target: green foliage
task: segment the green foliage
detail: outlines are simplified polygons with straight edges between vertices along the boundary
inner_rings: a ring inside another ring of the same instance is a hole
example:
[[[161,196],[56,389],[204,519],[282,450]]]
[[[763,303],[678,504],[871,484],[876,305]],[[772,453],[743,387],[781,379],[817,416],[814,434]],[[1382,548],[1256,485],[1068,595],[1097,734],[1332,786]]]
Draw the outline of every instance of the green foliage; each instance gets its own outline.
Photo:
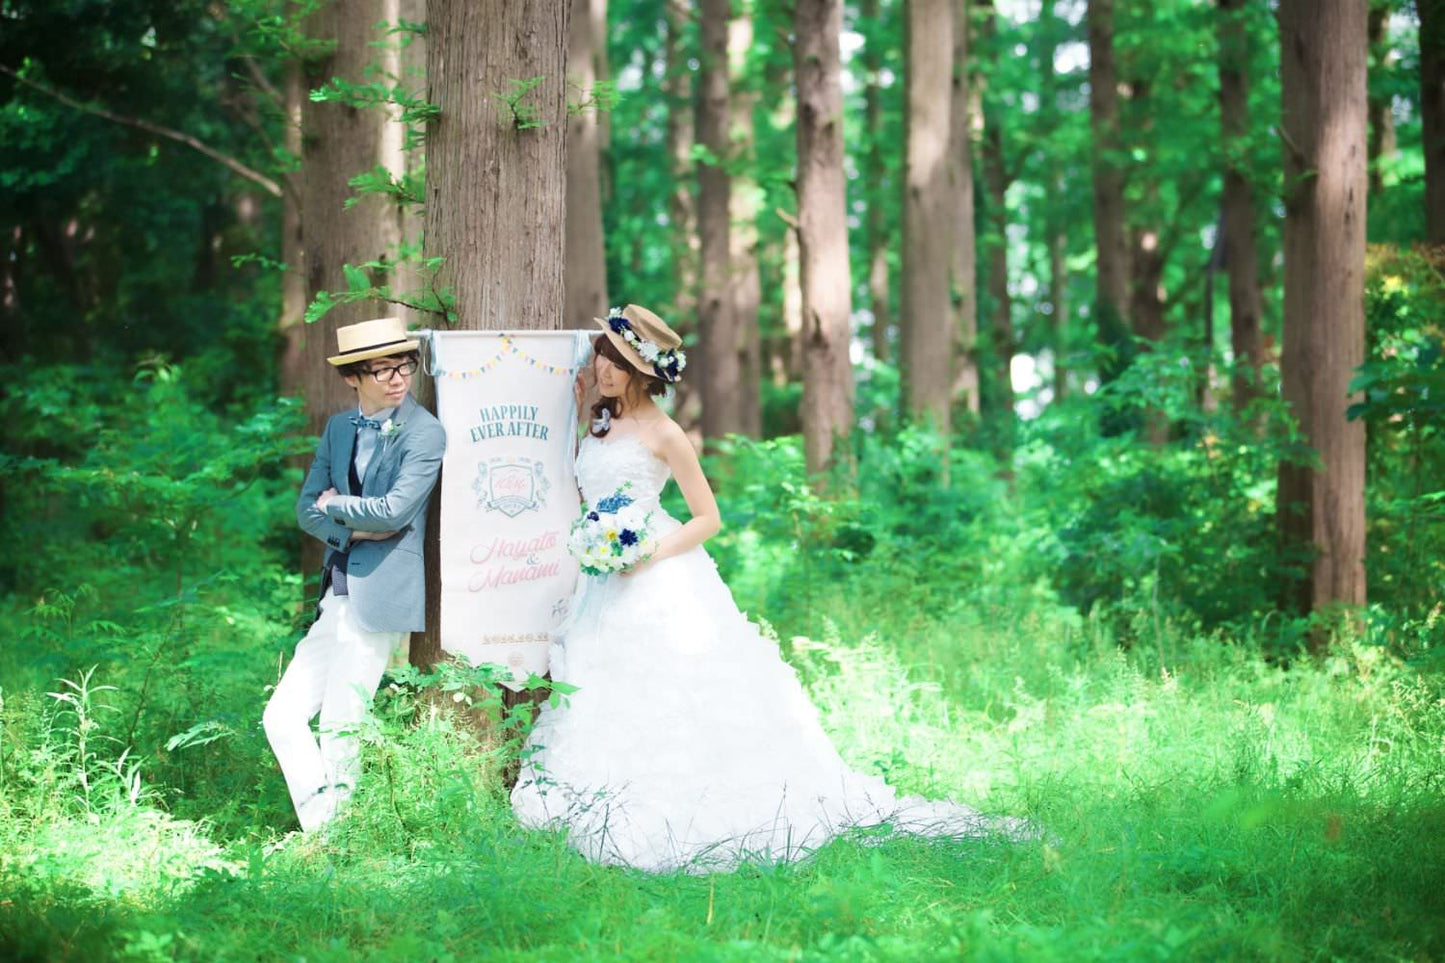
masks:
[[[1363,419],[1367,425],[1368,531],[1370,592],[1373,621],[1381,633],[1422,658],[1428,651],[1415,625],[1421,618],[1433,624],[1440,614],[1439,601],[1445,594],[1445,492],[1439,482],[1445,467],[1440,425],[1445,393],[1445,331],[1440,324],[1445,311],[1445,286],[1440,255],[1425,249],[1400,249],[1383,246],[1373,248],[1366,267],[1367,358],[1350,387],[1363,394],[1350,409],[1350,417]],[[1439,639],[1438,628],[1426,634]]]
[[[507,109],[512,127],[519,132],[544,127],[548,123],[541,117],[540,109],[536,104],[524,103],[525,98],[546,80],[543,75],[522,80],[509,79],[510,89],[506,92],[495,93],[495,98]]]

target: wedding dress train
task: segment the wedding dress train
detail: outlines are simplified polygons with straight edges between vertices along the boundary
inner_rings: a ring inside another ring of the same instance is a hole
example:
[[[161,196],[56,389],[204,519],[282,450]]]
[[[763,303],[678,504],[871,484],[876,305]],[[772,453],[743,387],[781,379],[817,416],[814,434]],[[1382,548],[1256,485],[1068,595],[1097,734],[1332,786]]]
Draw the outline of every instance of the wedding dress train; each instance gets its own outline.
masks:
[[[745,860],[773,862],[803,858],[845,829],[885,825],[894,831],[938,836],[1021,835],[1022,821],[987,817],[963,805],[899,796],[882,780],[848,768],[827,736],[793,669],[740,611],[702,546],[624,577],[586,578],[564,639],[551,649],[552,678],[578,687],[562,705],[543,708],[527,743],[521,775],[510,799],[519,821],[528,827],[563,829],[569,843],[591,861],[655,871],[721,872]],[[629,482],[628,495],[653,509],[659,537],[680,526],[656,504],[670,472],[635,435],[602,441],[588,436],[578,455],[577,476],[587,502],[594,503]]]

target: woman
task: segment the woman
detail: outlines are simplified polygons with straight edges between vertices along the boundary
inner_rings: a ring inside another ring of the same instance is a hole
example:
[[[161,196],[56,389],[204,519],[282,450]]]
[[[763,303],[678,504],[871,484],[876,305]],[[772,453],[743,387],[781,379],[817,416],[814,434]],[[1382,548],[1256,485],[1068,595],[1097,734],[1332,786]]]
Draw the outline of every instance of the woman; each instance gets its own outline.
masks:
[[[653,312],[632,304],[598,322],[605,330],[595,341],[594,369],[601,400],[578,455],[576,475],[589,506],[621,490],[652,511],[659,546],[648,560],[619,575],[586,578],[562,644],[553,648],[552,677],[578,688],[561,708],[544,708],[529,739],[512,804],[523,825],[564,829],[570,844],[592,861],[655,871],[710,871],[731,869],[744,859],[773,862],[804,857],[844,829],[886,823],[901,831],[956,836],[1017,828],[1015,821],[992,821],[961,805],[898,798],[883,781],[848,769],[829,740],[790,665],[740,612],[701,544],[720,530],[719,510],[689,439],[653,400],[679,379],[685,361],[678,336]],[[661,510],[657,499],[670,476],[676,479],[692,517],[683,525]]]

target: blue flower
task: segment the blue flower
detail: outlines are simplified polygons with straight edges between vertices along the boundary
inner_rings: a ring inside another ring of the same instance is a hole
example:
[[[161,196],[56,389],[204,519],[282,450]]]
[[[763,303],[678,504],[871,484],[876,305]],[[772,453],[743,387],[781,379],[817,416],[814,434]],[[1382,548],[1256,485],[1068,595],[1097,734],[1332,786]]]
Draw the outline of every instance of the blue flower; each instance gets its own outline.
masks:
[[[619,492],[618,493],[608,496],[598,501],[596,505],[596,510],[600,512],[614,513],[631,504],[633,499]]]
[[[600,515],[595,511],[589,511],[586,516],[587,520],[596,522],[600,520]]]
[[[629,529],[622,529],[619,534],[619,542],[625,546],[630,546],[638,543],[638,537],[636,533]]]

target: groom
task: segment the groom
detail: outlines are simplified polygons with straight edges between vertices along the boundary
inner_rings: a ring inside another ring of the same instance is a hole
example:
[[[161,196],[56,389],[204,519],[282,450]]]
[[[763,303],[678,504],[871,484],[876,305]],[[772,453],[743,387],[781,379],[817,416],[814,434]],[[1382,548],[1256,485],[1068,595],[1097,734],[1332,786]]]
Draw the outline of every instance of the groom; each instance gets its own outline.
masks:
[[[393,650],[413,632],[425,629],[425,585],[422,555],[429,496],[437,480],[445,445],[444,431],[436,418],[410,398],[410,386],[418,365],[418,341],[410,340],[399,318],[383,318],[338,329],[338,354],[328,359],[357,395],[357,406],[329,418],[296,506],[301,528],[327,545],[318,618],[302,641],[263,713],[263,726],[284,775],[302,830],[310,831],[327,823],[351,796],[360,771],[359,742],[355,732]],[[309,720],[320,714],[319,741],[312,733]]]

